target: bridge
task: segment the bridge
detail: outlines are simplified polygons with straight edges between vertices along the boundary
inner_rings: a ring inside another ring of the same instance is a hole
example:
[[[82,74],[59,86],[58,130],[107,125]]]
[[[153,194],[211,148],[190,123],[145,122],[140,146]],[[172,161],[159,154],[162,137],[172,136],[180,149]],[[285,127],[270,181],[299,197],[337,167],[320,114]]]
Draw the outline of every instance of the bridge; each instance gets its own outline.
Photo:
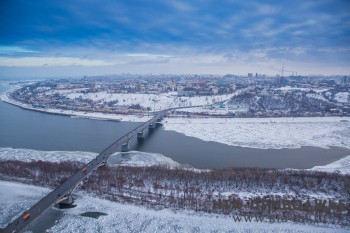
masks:
[[[133,137],[142,138],[144,133],[144,130],[148,128],[150,129],[154,128],[156,123],[161,121],[165,117],[168,112],[189,108],[201,107],[204,105],[197,105],[193,106],[174,107],[152,113],[156,116],[144,123],[143,123],[118,139],[114,143],[104,150],[91,161],[85,165],[85,166],[70,177],[63,183],[34,205],[32,207],[16,218],[3,229],[0,229],[0,233],[5,233],[9,232],[14,233],[22,232],[47,211],[52,206],[56,204],[64,204],[69,205],[73,203],[71,195],[74,190],[78,185],[82,181],[92,172],[99,167],[105,165],[110,156],[111,155],[119,150],[123,152],[128,150],[129,143]],[[213,104],[212,105],[223,103],[228,100],[224,100]]]
[[[114,153],[120,150],[123,151],[127,151],[130,140],[136,136],[139,138],[143,138],[144,132],[147,128],[151,129],[155,127],[155,125],[163,119],[168,111],[175,110],[173,109],[167,109],[167,110],[156,112],[154,117],[148,121],[140,125],[118,139],[114,143],[104,150],[82,168],[70,177],[63,183],[56,188],[25,212],[16,218],[3,229],[0,230],[1,233],[4,232],[22,232],[47,211],[53,205],[61,203],[69,205],[73,203],[71,195],[74,190],[78,185],[82,181],[92,172],[99,167],[105,165],[110,156]]]

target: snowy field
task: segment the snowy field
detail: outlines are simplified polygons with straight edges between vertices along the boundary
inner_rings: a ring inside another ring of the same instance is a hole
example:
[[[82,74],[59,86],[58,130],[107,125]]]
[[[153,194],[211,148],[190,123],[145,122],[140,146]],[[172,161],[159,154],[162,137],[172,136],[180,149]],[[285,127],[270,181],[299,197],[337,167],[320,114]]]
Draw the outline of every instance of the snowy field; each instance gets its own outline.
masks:
[[[336,233],[341,232],[348,232],[349,229],[320,226],[305,225],[290,223],[279,223],[257,222],[253,220],[249,223],[243,222],[238,223],[229,217],[210,214],[203,214],[187,211],[174,212],[170,210],[161,210],[157,211],[131,205],[117,203],[92,197],[82,192],[78,192],[75,203],[77,207],[71,209],[59,210],[55,210],[63,213],[62,217],[58,219],[53,227],[47,230],[47,232],[74,232],[78,233],[83,232],[133,232],[137,233],[150,232],[301,232],[332,232]],[[47,193],[50,189],[16,183],[12,183],[0,181],[0,209],[2,214],[0,216],[0,224],[2,227],[16,215],[21,213],[27,208]],[[101,212],[107,214],[96,219],[80,215],[87,212]]]
[[[230,145],[263,149],[296,148],[303,146],[312,146],[326,148],[332,146],[336,146],[350,148],[350,117],[313,117],[311,118],[232,118],[228,119],[212,118],[166,118],[163,123],[165,130],[170,130],[185,134],[185,135],[198,138],[207,141],[212,141]]]

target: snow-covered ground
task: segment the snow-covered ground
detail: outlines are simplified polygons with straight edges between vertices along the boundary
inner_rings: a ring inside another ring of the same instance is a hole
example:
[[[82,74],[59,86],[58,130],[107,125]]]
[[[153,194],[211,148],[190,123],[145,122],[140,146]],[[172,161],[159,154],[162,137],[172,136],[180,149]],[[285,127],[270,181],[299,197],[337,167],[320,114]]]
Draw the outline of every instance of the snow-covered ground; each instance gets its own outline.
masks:
[[[173,107],[186,107],[202,105],[206,105],[221,101],[227,100],[233,95],[223,95],[212,97],[201,96],[193,97],[178,97],[172,93],[156,95],[152,94],[110,94],[103,92],[94,94],[90,93],[83,96],[82,98],[91,99],[95,101],[101,100],[105,101],[109,101],[117,99],[122,102],[119,104],[126,105],[132,105],[139,104],[145,107],[150,107],[151,109],[156,111]],[[0,100],[26,109],[47,113],[66,115],[73,117],[103,120],[110,120],[134,122],[145,122],[153,117],[153,115],[112,114],[96,112],[89,112],[65,110],[50,108],[35,108],[29,104],[24,104],[9,97],[9,92],[0,94]],[[211,110],[206,107],[202,108],[190,108],[187,112],[206,112],[212,114],[224,114],[228,113],[226,109],[215,108]],[[83,94],[77,93],[70,93],[66,96],[74,99],[74,98]]]
[[[338,172],[344,174],[350,174],[350,156],[348,156],[346,157],[341,159],[330,164],[323,166],[316,166],[309,170],[314,170],[328,172]]]
[[[172,159],[161,154],[155,153],[150,153],[135,151],[130,151],[126,153],[116,153],[110,156],[110,157],[107,162],[107,165],[112,166],[138,166],[142,167],[147,166],[163,166],[171,168],[175,168],[180,166],[180,164],[172,160]]]
[[[305,95],[307,96],[306,97],[319,100],[327,102],[329,102],[328,100],[321,95],[319,94],[309,93]]]
[[[155,111],[166,109],[172,107],[196,106],[199,105],[209,105],[218,102],[230,99],[234,95],[232,94],[211,96],[178,97],[177,92],[172,92],[157,94],[139,94],[129,93],[125,94],[101,92],[84,94],[82,93],[76,93],[74,90],[70,93],[60,93],[71,99],[79,98],[85,99],[89,99],[97,102],[99,101],[108,102],[118,100],[118,105],[134,105],[138,104],[146,108],[148,107]],[[53,94],[57,92],[54,90]]]
[[[242,222],[235,222],[233,218],[220,215],[208,214],[202,214],[189,211],[184,211],[176,212],[169,210],[153,210],[128,204],[117,203],[92,197],[82,192],[78,192],[75,202],[78,207],[62,210],[55,210],[63,213],[61,218],[57,220],[55,225],[46,232],[133,232],[137,233],[150,232],[301,232],[348,232],[348,229],[337,227],[316,226],[303,224],[288,223],[279,223],[257,222],[253,220],[248,223],[243,220]],[[47,193],[49,189],[17,183],[12,183],[0,181],[0,224],[2,227],[16,215],[21,213],[27,208]],[[80,215],[87,212],[101,212],[107,214],[98,218],[85,217]]]
[[[350,101],[349,96],[350,96],[349,92],[340,92],[334,95],[334,100],[336,100],[338,102],[342,103],[346,103]]]
[[[312,146],[326,148],[333,146],[337,146],[350,148],[350,117],[314,117],[310,118],[232,118],[228,119],[216,118],[166,118],[163,123],[165,130],[170,130],[185,134],[185,135],[198,138],[207,141],[212,141],[230,145],[263,149],[288,148],[299,148],[302,146]]]
[[[90,152],[74,151],[43,151],[27,149],[17,149],[7,147],[3,148],[0,148],[0,160],[16,160],[28,162],[33,161],[39,161],[39,160],[52,162],[71,161],[77,161],[81,162],[86,163],[93,159],[93,158],[97,156],[97,153]]]
[[[328,88],[310,88],[296,87],[286,86],[282,86],[284,87],[275,88],[275,90],[289,91],[293,91],[296,90],[308,92],[312,90],[313,91],[318,92],[316,93],[321,93],[326,91],[330,89]]]
[[[118,100],[118,105],[127,105],[127,106],[139,104],[145,108],[149,107],[153,111],[157,111],[173,107],[186,107],[202,105],[209,105],[218,102],[230,99],[234,94],[209,96],[181,97],[177,96],[177,92],[173,92],[157,94],[136,94],[130,93],[126,94],[102,92],[85,94],[77,92],[83,89],[75,89],[73,90],[55,90],[46,92],[46,94],[53,94],[58,93],[72,99],[79,98],[105,102]],[[117,114],[113,114],[94,112],[89,112],[65,110],[50,108],[35,108],[31,105],[22,103],[9,97],[9,94],[16,89],[21,88],[20,84],[15,86],[7,87],[5,92],[0,93],[0,100],[26,109],[49,113],[66,115],[74,117],[104,120],[111,120],[135,122],[144,122],[151,119],[152,115],[150,116]],[[208,109],[202,109],[202,111],[208,111]]]
[[[331,92],[328,91],[331,89],[327,88],[305,88],[299,87],[283,86],[285,87],[275,88],[275,90],[280,90],[284,92],[289,92],[298,90],[299,91],[308,92],[313,91],[317,93],[317,94],[310,93],[306,95],[307,97],[317,99],[328,102],[329,101],[322,96],[323,94],[328,97],[327,98],[331,99]],[[334,94],[333,100],[340,103],[349,103],[350,101],[350,96],[349,92],[339,92]]]
[[[33,186],[17,183],[8,182],[4,181],[0,181],[0,227],[3,228],[8,223],[17,217],[34,204],[38,201],[50,191],[49,189],[35,186]]]
[[[0,95],[0,100],[23,108],[26,109],[42,112],[47,113],[66,115],[73,117],[84,118],[102,120],[114,120],[119,121],[140,122],[145,122],[153,117],[151,116],[153,115],[148,116],[136,115],[132,115],[112,114],[108,114],[96,112],[88,112],[74,111],[68,110],[54,109],[48,108],[44,109],[40,108],[35,108],[28,104],[21,103],[12,99],[8,97],[8,93],[3,93],[1,94]]]
[[[42,151],[27,149],[0,148],[0,160],[16,160],[28,162],[33,161],[47,161],[52,162],[73,161],[77,161],[87,163],[97,156],[97,153],[90,152],[74,151]],[[183,167],[182,165],[174,161],[170,158],[158,153],[151,153],[135,151],[130,151],[128,152],[117,152],[111,155],[107,163],[108,165],[113,166],[117,165],[124,166],[163,166],[171,168],[175,168],[180,166]]]

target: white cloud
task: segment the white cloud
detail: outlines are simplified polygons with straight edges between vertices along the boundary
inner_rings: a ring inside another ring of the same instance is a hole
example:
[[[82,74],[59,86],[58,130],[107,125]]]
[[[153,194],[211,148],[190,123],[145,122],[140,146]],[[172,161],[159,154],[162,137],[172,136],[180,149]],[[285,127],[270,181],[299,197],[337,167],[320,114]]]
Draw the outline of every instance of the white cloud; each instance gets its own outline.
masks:
[[[280,9],[274,5],[264,4],[257,4],[257,12],[264,15],[272,15],[278,13]]]
[[[184,12],[192,11],[194,9],[193,6],[192,6],[184,1],[169,1],[170,6],[174,8],[179,11]]]
[[[286,70],[291,70],[303,74],[317,73],[332,74],[343,74],[348,73],[348,66],[338,63],[331,64],[327,61],[319,61],[311,56],[315,51],[307,47],[268,47],[254,46],[257,48],[243,51],[234,48],[224,51],[207,49],[200,52],[196,49],[185,47],[163,46],[156,47],[153,54],[147,49],[131,53],[120,53],[115,50],[111,51],[78,48],[66,50],[62,49],[59,55],[49,57],[48,54],[54,54],[53,50],[46,54],[41,54],[45,57],[0,57],[0,67],[3,75],[16,69],[23,74],[28,75],[24,70],[31,70],[32,73],[42,72],[50,75],[63,73],[65,75],[79,75],[77,74],[90,75],[107,74],[128,72],[135,73],[177,73],[184,74],[188,73],[211,74],[221,74],[232,73],[236,74],[261,73],[272,75],[279,73],[283,63],[285,64]],[[332,48],[324,48],[316,51],[320,53],[332,52]],[[346,47],[341,49],[346,54],[350,49]],[[80,55],[80,57],[74,57],[74,54]]]
[[[0,46],[0,54],[7,54],[24,53],[36,53],[36,51],[30,50],[26,48],[18,46]]]
[[[152,58],[168,58],[172,57],[171,55],[161,54],[156,54],[140,53],[130,53],[126,54],[126,56],[131,57],[137,57]]]
[[[0,57],[0,66],[24,67],[28,67],[49,66],[106,66],[113,65],[115,64],[110,62],[99,60],[94,60],[77,58],[69,57]]]

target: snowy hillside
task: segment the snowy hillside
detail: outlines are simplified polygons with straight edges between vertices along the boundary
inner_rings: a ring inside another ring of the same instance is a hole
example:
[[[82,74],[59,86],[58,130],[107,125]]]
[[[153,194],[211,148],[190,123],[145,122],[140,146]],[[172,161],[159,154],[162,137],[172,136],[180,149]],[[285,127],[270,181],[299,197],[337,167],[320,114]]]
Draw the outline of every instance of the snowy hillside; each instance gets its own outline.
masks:
[[[79,98],[86,100],[91,100],[95,102],[109,102],[116,101],[116,104],[122,106],[124,105],[129,106],[138,104],[146,109],[148,107],[153,110],[161,110],[166,109],[172,107],[182,107],[187,106],[206,105],[213,104],[213,103],[229,99],[232,95],[203,96],[185,97],[178,97],[177,92],[172,92],[157,94],[136,94],[130,93],[126,94],[114,93],[101,92],[84,94],[75,92],[76,90],[68,92],[66,91],[55,91],[49,94],[59,93],[73,100]]]
[[[350,102],[350,96],[349,92],[340,92],[334,95],[334,100],[336,100],[338,102],[342,103],[346,103]]]
[[[9,98],[8,93],[2,93],[4,94],[0,94],[0,100],[20,107],[26,109],[33,110],[45,113],[50,113],[63,115],[80,118],[85,118],[99,120],[112,120],[119,121],[140,122],[144,122],[152,118],[150,117],[152,116],[133,115],[119,114],[109,114],[98,112],[88,112],[80,111],[66,110],[54,108],[34,108],[32,105],[28,104],[22,103],[11,98]]]

